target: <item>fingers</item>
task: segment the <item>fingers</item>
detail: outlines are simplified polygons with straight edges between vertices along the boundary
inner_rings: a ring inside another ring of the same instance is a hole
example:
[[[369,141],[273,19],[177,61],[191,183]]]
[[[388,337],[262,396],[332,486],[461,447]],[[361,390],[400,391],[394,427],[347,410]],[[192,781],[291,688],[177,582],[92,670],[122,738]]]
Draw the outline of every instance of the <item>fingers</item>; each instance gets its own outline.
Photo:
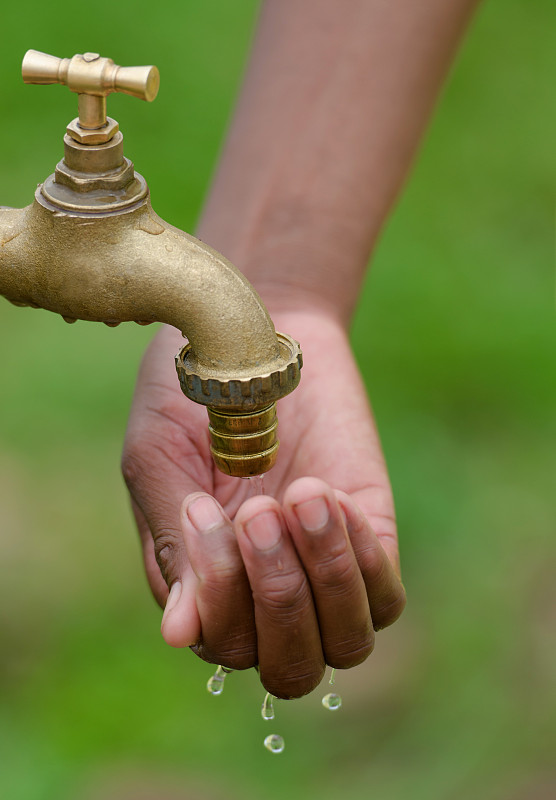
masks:
[[[315,478],[304,478],[293,483],[286,492],[284,500],[284,513],[294,543],[309,580],[317,613],[323,649],[326,663],[335,668],[348,668],[363,662],[373,650],[374,634],[365,583],[348,537],[343,517],[333,490],[324,482]]]
[[[232,669],[245,669],[257,665],[257,641],[251,592],[231,522],[218,503],[208,494],[197,493],[187,497],[183,504],[181,516],[188,556],[197,579],[196,590],[196,602],[201,622],[201,636],[199,645],[195,648],[198,655],[209,662],[221,664]]]
[[[371,528],[369,521],[351,498],[343,492],[335,491],[336,497],[345,516],[347,530],[355,556],[365,583],[373,623],[375,630],[389,626],[401,615],[406,603],[405,590],[378,538]]]
[[[270,497],[255,497],[247,501],[239,510],[235,520],[236,535],[251,587],[254,604],[260,676],[265,689],[278,697],[287,698],[299,697],[313,690],[322,678],[325,666],[316,614],[308,581],[287,530],[280,506]]]

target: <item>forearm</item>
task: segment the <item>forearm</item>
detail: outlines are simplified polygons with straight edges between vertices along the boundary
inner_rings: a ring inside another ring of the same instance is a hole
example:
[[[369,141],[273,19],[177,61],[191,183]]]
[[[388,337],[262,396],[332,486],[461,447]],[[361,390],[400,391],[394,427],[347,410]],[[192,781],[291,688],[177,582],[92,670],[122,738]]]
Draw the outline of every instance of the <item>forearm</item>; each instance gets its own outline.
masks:
[[[347,322],[355,305],[368,259],[381,228],[404,181],[461,36],[478,0],[344,0],[265,0],[250,61],[220,164],[199,227],[199,236],[230,258],[248,277],[273,309],[309,300]]]

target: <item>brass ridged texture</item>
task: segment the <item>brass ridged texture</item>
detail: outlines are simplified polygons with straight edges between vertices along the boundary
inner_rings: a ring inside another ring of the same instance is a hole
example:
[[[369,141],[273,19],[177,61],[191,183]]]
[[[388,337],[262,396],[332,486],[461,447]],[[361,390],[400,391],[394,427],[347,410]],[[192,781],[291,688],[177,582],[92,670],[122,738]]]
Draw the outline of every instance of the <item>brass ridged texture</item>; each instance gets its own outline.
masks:
[[[209,427],[211,442],[211,453],[218,468],[224,473],[238,477],[250,477],[263,474],[273,467],[276,460],[278,449],[276,403],[258,411],[247,414],[230,414],[208,407]]]
[[[294,390],[299,383],[302,364],[302,356],[299,344],[288,335],[276,331],[278,346],[278,353],[272,363],[265,366],[261,364],[259,369],[244,376],[238,374],[226,378],[222,374],[207,373],[205,365],[197,363],[194,349],[188,344],[176,355],[176,368],[183,393],[195,402],[233,413],[250,412],[267,406]]]

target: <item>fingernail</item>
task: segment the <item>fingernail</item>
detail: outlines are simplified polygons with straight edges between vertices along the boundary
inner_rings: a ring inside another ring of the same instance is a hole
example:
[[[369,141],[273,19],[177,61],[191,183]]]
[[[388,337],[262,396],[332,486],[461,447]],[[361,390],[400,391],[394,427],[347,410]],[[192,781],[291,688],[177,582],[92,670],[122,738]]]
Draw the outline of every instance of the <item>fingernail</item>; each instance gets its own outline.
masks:
[[[280,542],[281,534],[281,526],[277,516],[273,511],[266,511],[255,516],[244,524],[244,529],[248,537],[255,548],[261,550],[267,550],[272,548]]]
[[[323,497],[318,497],[311,500],[300,503],[294,506],[294,510],[302,527],[307,531],[312,532],[320,531],[327,525],[329,517],[329,510],[326,502]]]
[[[177,604],[180,598],[182,589],[182,585],[180,581],[175,581],[172,585],[167,600],[163,615],[162,622],[162,626],[165,620],[172,610]]]
[[[200,533],[207,533],[223,524],[224,518],[221,509],[214,499],[208,496],[203,496],[194,500],[187,508],[187,514],[193,526]]]

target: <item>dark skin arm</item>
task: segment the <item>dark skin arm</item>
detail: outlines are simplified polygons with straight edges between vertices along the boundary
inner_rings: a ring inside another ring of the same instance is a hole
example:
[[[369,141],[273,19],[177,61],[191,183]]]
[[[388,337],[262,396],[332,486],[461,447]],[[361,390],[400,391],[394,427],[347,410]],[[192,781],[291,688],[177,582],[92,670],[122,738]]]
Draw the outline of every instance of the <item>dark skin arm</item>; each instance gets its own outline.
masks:
[[[405,595],[400,579],[396,527],[390,485],[372,415],[349,345],[347,331],[372,247],[406,176],[450,62],[476,2],[472,0],[410,0],[337,3],[331,0],[268,0],[263,6],[251,60],[218,172],[200,224],[200,237],[221,251],[246,273],[267,305],[277,329],[291,334],[302,343],[305,363],[300,388],[279,403],[281,451],[276,467],[265,477],[266,497],[250,497],[249,483],[222,475],[214,468],[209,454],[205,410],[186,401],[179,389],[171,361],[182,340],[175,330],[164,328],[149,347],[140,372],[122,460],[143,545],[148,578],[155,597],[165,609],[161,633],[172,646],[192,646],[203,659],[237,669],[259,665],[265,689],[280,697],[297,697],[312,690],[321,679],[325,665],[347,668],[363,661],[373,649],[374,630],[392,623],[404,609]]]

